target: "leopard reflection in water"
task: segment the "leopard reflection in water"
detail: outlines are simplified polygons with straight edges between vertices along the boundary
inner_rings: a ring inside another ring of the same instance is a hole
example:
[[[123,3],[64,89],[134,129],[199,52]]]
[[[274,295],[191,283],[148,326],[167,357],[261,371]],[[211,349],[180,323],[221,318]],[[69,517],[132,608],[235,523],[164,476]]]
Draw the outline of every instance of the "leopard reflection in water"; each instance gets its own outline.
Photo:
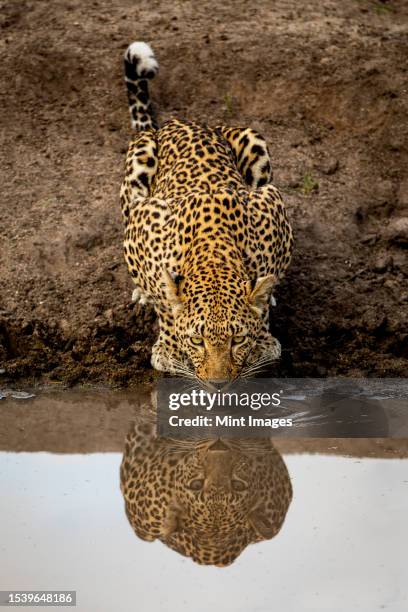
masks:
[[[249,544],[273,538],[282,528],[292,497],[291,481],[284,461],[269,439],[245,439],[179,440],[155,437],[155,423],[141,418],[132,428],[127,437],[121,468],[121,488],[124,498],[127,517],[137,536],[146,541],[160,540],[174,550],[200,564],[222,566],[230,565]]]

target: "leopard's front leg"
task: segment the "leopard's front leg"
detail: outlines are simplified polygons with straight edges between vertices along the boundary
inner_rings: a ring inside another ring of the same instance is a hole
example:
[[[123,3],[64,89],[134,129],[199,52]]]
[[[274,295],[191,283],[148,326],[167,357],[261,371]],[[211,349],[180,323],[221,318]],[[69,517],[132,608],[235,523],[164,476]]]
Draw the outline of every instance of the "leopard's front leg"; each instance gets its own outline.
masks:
[[[180,352],[174,332],[174,319],[173,315],[164,309],[159,307],[156,311],[158,315],[159,325],[159,335],[152,349],[151,364],[155,369],[163,372],[167,372],[171,374],[176,374],[183,362],[183,356]]]

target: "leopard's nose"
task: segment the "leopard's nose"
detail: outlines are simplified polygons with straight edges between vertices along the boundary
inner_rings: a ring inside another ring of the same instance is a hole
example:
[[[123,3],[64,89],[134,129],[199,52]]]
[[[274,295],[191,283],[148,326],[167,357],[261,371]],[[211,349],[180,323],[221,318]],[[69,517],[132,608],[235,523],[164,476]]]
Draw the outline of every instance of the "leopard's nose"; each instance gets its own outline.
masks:
[[[208,448],[208,450],[213,451],[227,451],[230,449],[229,448],[221,439],[217,439],[216,441],[211,444]]]

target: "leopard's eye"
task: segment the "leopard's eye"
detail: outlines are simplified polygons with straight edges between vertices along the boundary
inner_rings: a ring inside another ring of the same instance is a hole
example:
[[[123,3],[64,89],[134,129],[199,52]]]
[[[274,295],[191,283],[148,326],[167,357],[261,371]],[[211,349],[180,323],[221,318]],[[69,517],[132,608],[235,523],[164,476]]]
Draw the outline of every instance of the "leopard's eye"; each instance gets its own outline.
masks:
[[[234,491],[242,492],[248,488],[247,484],[244,482],[243,481],[234,479],[233,481],[232,479],[232,487]]]
[[[189,488],[193,490],[197,491],[202,489],[204,485],[204,480],[202,479],[194,479],[196,480],[192,480],[189,484]]]
[[[233,344],[235,345],[239,345],[244,343],[246,339],[246,336],[244,335],[238,335],[233,337]]]
[[[192,336],[190,339],[191,343],[196,346],[202,346],[204,343],[204,339],[200,336]]]

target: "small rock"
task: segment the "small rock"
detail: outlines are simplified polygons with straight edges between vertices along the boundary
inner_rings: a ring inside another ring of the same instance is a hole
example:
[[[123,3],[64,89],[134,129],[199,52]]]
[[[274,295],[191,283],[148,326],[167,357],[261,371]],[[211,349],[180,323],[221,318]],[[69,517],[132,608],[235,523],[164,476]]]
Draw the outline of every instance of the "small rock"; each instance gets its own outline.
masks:
[[[404,137],[398,134],[394,134],[389,137],[389,147],[391,151],[397,151],[401,150],[404,146]]]
[[[402,250],[394,252],[393,259],[393,267],[400,272],[405,276],[408,276],[407,254]]]
[[[35,397],[35,394],[27,392],[21,391],[12,391],[10,395],[13,399],[30,399]]]
[[[287,187],[294,189],[298,188],[300,184],[300,181],[296,178],[289,178],[287,182]]]
[[[366,74],[370,76],[379,74],[381,70],[381,64],[380,66],[377,60],[370,60],[366,62],[365,62],[363,66],[363,68]]]
[[[399,284],[394,281],[390,279],[388,279],[384,281],[383,286],[392,293],[394,297],[399,297]]]
[[[0,400],[3,399],[10,397],[14,399],[30,399],[35,397],[35,394],[34,394],[27,392],[21,391],[17,391],[10,389],[3,389],[5,390],[0,390]]]
[[[104,315],[108,321],[110,325],[113,325],[113,310],[111,307],[104,312]]]
[[[339,167],[339,162],[337,158],[328,158],[319,163],[318,168],[321,172],[327,175],[331,175],[335,173],[338,169]]]
[[[382,312],[373,310],[374,309],[370,308],[362,315],[362,322],[363,326],[369,333],[373,333],[386,328],[387,324],[387,318]]]
[[[391,211],[394,207],[396,202],[396,190],[394,182],[390,180],[379,180],[367,183],[367,186],[370,190],[370,200],[367,202],[366,207],[368,214],[373,212],[382,213],[383,215],[387,214],[387,211]]]
[[[378,239],[379,238],[377,234],[373,233],[369,233],[367,234],[361,238],[361,243],[369,245],[372,245],[376,243]]]
[[[385,254],[380,254],[377,259],[373,266],[373,270],[380,273],[386,271],[388,267],[392,265],[393,261],[392,257],[388,254],[384,253]]]
[[[97,278],[97,282],[110,282],[114,281],[115,278],[113,273],[110,271],[106,270],[100,274]]]
[[[389,223],[384,232],[383,236],[387,241],[401,245],[408,245],[408,217],[402,217],[400,218],[392,219]]]
[[[60,329],[62,330],[63,334],[67,336],[70,334],[71,330],[71,328],[67,320],[68,319],[62,318],[59,322]]]
[[[103,241],[103,236],[99,233],[92,234],[85,232],[76,237],[74,244],[77,247],[88,251],[92,249],[97,246],[101,245]]]
[[[397,196],[398,206],[398,208],[404,209],[408,209],[408,178],[400,183]]]

